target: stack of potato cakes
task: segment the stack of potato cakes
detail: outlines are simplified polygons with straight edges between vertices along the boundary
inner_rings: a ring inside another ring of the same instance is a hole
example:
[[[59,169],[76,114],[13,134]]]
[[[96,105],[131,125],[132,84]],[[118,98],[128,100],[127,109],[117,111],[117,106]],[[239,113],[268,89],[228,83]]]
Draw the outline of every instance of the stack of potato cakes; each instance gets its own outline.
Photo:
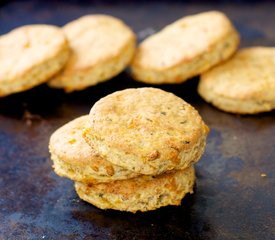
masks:
[[[139,88],[119,91],[100,99],[92,108],[89,115],[80,117],[70,122],[54,132],[50,139],[50,150],[55,172],[60,176],[64,176],[76,181],[75,187],[80,198],[102,209],[113,209],[132,212],[153,210],[166,205],[180,205],[182,199],[186,193],[192,193],[195,180],[195,174],[193,164],[199,160],[205,148],[207,134],[209,130],[196,110],[182,99],[172,94],[156,88]]]

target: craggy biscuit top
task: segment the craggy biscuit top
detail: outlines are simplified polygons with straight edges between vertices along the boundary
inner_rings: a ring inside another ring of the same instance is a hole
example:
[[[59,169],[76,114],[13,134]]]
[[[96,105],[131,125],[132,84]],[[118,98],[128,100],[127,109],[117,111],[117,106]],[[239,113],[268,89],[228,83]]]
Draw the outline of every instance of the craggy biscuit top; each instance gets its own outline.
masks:
[[[169,170],[180,164],[180,152],[192,149],[199,142],[201,137],[207,135],[208,129],[196,110],[182,99],[172,94],[156,88],[141,88],[137,89],[128,89],[116,92],[105,97],[98,101],[91,109],[89,123],[84,135],[90,144],[96,144],[96,149],[100,151],[109,161],[115,161],[116,164],[127,160],[126,167],[139,162],[139,170],[133,168],[132,171],[145,171],[144,174],[154,174]],[[146,167],[155,168],[147,172]],[[168,161],[170,166],[165,166]]]
[[[199,87],[205,89],[202,91],[210,91],[214,93],[218,96],[226,97],[232,99],[247,100],[254,99],[260,104],[266,102],[273,103],[273,107],[275,107],[275,48],[265,47],[253,47],[240,50],[232,59],[202,75]]]
[[[53,58],[63,50],[68,50],[68,44],[65,36],[60,28],[54,26],[48,25],[29,25],[20,27],[0,37],[0,81],[14,81],[18,77],[29,71],[34,67],[37,66],[50,59]]]
[[[138,174],[129,171],[118,166],[116,166],[107,161],[103,158],[92,148],[84,140],[82,135],[84,127],[88,119],[88,115],[86,115],[75,119],[56,130],[52,135],[50,139],[49,148],[51,153],[51,157],[54,163],[54,168],[56,173],[62,176],[65,176],[74,180],[93,183],[98,182],[105,182],[134,177],[138,176]]]
[[[84,166],[88,164],[92,164],[97,165],[98,162],[106,163],[85,141],[82,136],[82,132],[88,118],[88,115],[77,118],[66,124],[60,128],[55,131],[51,136],[49,145],[51,153],[52,153],[59,157],[63,161],[67,162],[71,164],[82,165]],[[112,165],[108,161],[106,164]]]
[[[70,43],[70,47],[72,48],[73,52],[68,62],[64,71],[64,74],[77,70],[84,70],[100,63],[104,62],[110,58],[114,58],[119,55],[121,51],[130,40],[135,38],[134,34],[130,28],[117,18],[105,15],[87,15],[69,23],[64,26],[63,29]]]
[[[114,175],[114,169],[116,166],[105,160],[92,148],[87,144],[82,135],[84,127],[88,119],[88,115],[85,115],[74,120],[66,124],[60,128],[55,131],[51,136],[49,145],[51,153],[55,155],[63,161],[76,166],[80,166],[84,167],[88,165],[90,167],[96,170],[100,168],[104,168],[109,175]]]
[[[223,13],[215,11],[207,12],[198,14],[191,16],[185,17],[169,25],[158,33],[151,36],[144,40],[140,45],[133,61],[132,65],[137,67],[141,66],[144,68],[159,70],[168,69],[183,62],[187,62],[196,56],[203,54],[211,49],[211,46],[229,35],[232,31],[236,32],[230,21]]]

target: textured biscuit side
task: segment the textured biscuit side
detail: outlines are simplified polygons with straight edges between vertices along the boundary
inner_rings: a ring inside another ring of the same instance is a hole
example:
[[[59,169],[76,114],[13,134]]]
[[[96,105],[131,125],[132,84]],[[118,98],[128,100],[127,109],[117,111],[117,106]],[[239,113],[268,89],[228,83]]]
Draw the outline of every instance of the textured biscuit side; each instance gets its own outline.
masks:
[[[129,63],[132,59],[136,48],[136,39],[132,30],[119,19],[105,15],[92,15],[82,17],[64,26],[63,28],[68,37],[73,53],[63,71],[48,83],[50,87],[59,88],[64,88],[66,92],[81,90],[88,87],[110,79],[120,73]]]
[[[40,84],[45,82],[63,68],[69,57],[70,51],[67,40],[61,30],[57,27],[46,25],[29,25],[14,30],[7,34],[0,37],[0,62],[1,66],[0,75],[0,96],[5,96],[10,94],[27,90]]]
[[[155,177],[151,176],[143,176],[127,180],[117,181],[110,183],[89,185],[77,182],[75,184],[75,188],[80,198],[102,209],[113,209],[123,211],[135,212],[140,211],[144,212],[157,209],[158,208],[169,205],[180,205],[183,197],[188,193],[193,193],[193,188],[195,181],[195,172],[193,166],[187,169],[166,173]]]
[[[275,48],[261,47],[251,47],[253,48],[242,49],[229,61],[214,68],[202,75],[198,87],[198,93],[207,101],[223,111],[240,114],[254,114],[262,112],[270,111],[275,108],[275,70],[275,61],[274,56],[275,52]]]
[[[171,93],[155,88],[140,88],[136,89],[128,89],[116,92],[105,97],[98,101],[92,108],[90,112],[90,117],[83,135],[88,144],[98,151],[107,160],[117,165],[137,173],[151,175],[160,174],[168,170],[185,168],[200,158],[204,150],[208,129],[198,113],[193,107],[180,98]]]
[[[66,124],[55,131],[50,138],[49,148],[54,170],[58,175],[67,177],[73,180],[87,183],[104,182],[108,182],[116,180],[130,178],[138,176],[137,174],[115,165],[105,160],[86,143],[82,136],[82,130],[88,118],[88,115],[77,118]]]
[[[70,92],[78,90],[82,90],[90,86],[93,86],[99,83],[106,81],[119,74],[128,64],[131,60],[133,56],[135,49],[135,40],[132,40],[126,45],[124,49],[121,50],[121,54],[117,56],[107,60],[105,62],[99,63],[93,67],[89,69],[79,70],[74,73],[70,74],[65,74],[61,73],[53,79],[48,82],[48,86],[55,88],[64,88],[65,92],[69,93]]]
[[[63,161],[52,153],[51,158],[53,162],[53,168],[56,174],[62,177],[68,178],[72,180],[88,184],[92,184],[112,182],[118,180],[131,179],[140,175],[122,168],[116,167],[103,167],[98,168],[87,165],[85,167],[80,165],[73,165],[67,162]]]
[[[208,12],[186,17],[185,17],[166,27],[161,31],[142,42],[138,48],[134,58],[131,64],[133,76],[136,80],[152,84],[175,83],[180,83],[205,71],[217,64],[229,58],[236,50],[239,44],[239,35],[227,17],[221,13],[217,12]]]

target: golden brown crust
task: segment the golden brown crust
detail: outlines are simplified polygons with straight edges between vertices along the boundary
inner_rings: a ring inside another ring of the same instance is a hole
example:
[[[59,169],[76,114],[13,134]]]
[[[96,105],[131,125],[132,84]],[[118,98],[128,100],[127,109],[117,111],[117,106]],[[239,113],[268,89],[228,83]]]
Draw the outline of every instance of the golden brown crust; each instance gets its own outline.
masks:
[[[150,175],[160,174],[168,170],[185,168],[199,159],[204,150],[208,129],[199,115],[197,111],[183,100],[175,95],[156,88],[140,88],[138,89],[128,89],[116,92],[105,97],[98,101],[93,107],[90,112],[90,117],[84,135],[87,142],[103,156],[112,163],[135,172]]]
[[[167,173],[155,177],[151,176],[142,176],[128,180],[115,181],[115,182],[90,185],[76,182],[75,185],[76,190],[80,198],[102,209],[113,209],[123,211],[129,211],[134,213],[137,211],[143,211],[141,212],[152,210],[169,205],[180,205],[182,198],[188,193],[192,193],[195,180],[195,175],[194,168],[192,167],[186,169]]]
[[[211,103],[218,108],[225,111],[241,114],[253,114],[261,112],[270,111],[275,108],[275,57],[275,48],[261,47],[251,47],[253,48],[242,49],[231,59],[227,62],[216,67],[202,75],[199,83],[198,90],[199,93],[206,101]]]
[[[82,136],[82,132],[85,124],[88,119],[88,115],[86,115],[75,119],[58,129],[52,134],[50,139],[49,148],[54,165],[53,168],[58,175],[67,177],[73,180],[89,183],[103,182],[107,182],[122,179],[131,178],[139,175],[112,164],[104,159],[93,149],[86,143]]]
[[[16,29],[0,37],[0,96],[4,96],[29,89],[46,81],[55,74],[60,71],[68,59],[70,51],[66,38],[60,28],[48,25],[28,25]]]
[[[131,29],[120,20],[111,16],[103,15],[87,15],[69,23],[64,26],[63,29],[69,40],[73,53],[70,58],[63,71],[48,83],[51,87],[64,88],[67,93],[75,90],[80,90],[111,78],[116,75],[124,69],[132,59],[135,49],[135,36]]]
[[[212,11],[191,16],[185,17],[169,25],[159,32],[151,36],[143,41],[138,48],[131,65],[134,78],[139,81],[153,84],[174,83],[180,83],[207,70],[218,63],[227,59],[235,52],[239,44],[239,35],[227,17],[222,12]]]

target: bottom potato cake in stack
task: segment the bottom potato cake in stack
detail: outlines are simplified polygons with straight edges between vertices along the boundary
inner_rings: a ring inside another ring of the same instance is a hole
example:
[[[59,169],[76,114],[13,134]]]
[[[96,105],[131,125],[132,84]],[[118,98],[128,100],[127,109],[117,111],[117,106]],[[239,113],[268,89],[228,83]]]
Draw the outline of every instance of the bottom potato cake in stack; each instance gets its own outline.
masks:
[[[169,205],[180,205],[182,198],[188,193],[193,193],[193,188],[195,181],[195,172],[193,166],[186,169],[174,171],[155,176],[147,176],[145,175],[130,179],[98,184],[90,185],[78,182],[75,183],[75,188],[80,198],[102,209],[113,209],[123,211],[131,211],[129,212],[143,211],[141,212],[152,210]]]

